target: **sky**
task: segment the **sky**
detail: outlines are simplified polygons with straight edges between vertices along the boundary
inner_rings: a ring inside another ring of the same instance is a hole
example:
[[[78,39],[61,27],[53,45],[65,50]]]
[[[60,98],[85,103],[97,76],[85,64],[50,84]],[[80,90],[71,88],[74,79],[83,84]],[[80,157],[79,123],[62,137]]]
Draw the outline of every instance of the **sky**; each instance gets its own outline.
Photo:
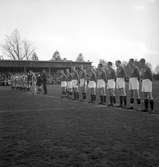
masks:
[[[97,65],[100,59],[113,62],[118,59],[124,61],[128,61],[129,58],[139,59],[143,57],[152,64],[153,68],[155,68],[159,62],[159,0],[0,0],[0,43],[4,43],[5,35],[11,34],[15,29],[19,30],[21,37],[32,42],[40,60],[49,60],[57,49],[60,53],[62,58],[66,58],[70,60],[76,60],[77,54],[82,53],[86,61],[88,60],[93,62],[93,65]],[[2,56],[2,50],[0,53]]]

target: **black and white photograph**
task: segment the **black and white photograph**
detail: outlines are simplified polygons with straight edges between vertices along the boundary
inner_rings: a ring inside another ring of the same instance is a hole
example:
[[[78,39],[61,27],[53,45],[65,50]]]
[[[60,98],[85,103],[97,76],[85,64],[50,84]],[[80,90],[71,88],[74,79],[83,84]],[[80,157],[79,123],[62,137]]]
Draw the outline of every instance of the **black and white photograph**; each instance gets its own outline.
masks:
[[[159,167],[159,0],[0,0],[0,167]]]

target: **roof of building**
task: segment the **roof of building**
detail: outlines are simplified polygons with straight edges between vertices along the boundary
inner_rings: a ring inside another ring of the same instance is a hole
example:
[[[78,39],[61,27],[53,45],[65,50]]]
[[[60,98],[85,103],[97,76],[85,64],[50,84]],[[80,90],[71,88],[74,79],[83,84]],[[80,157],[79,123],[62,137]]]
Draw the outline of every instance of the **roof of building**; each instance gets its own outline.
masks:
[[[39,61],[17,60],[0,60],[0,67],[23,67],[40,68],[65,68],[73,66],[77,66],[82,65],[88,66],[91,65],[91,62],[83,62],[67,61]]]

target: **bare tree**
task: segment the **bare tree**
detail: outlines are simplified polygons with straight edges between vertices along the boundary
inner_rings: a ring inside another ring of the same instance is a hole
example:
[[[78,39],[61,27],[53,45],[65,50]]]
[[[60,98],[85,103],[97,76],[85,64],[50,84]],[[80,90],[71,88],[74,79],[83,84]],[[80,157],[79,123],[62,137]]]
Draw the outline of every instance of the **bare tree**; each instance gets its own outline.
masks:
[[[2,46],[2,50],[3,48],[4,53],[6,56],[7,57],[13,60],[28,60],[32,57],[31,56],[35,50],[29,42],[24,40],[21,40],[19,31],[16,28],[9,36],[7,35],[5,39],[5,43]]]
[[[40,60],[39,59],[36,53],[37,52],[34,52],[31,58],[31,60],[36,61]]]
[[[107,67],[107,61],[103,60],[105,59],[100,59],[99,62],[99,64],[102,64],[106,69]]]
[[[78,53],[80,54],[78,55],[76,61],[79,62],[84,62],[84,58],[82,53]]]
[[[51,60],[49,61],[61,61],[62,60],[60,55],[59,51],[55,51],[52,56]]]
[[[23,42],[22,40],[23,46],[23,58],[27,60],[31,60],[34,53],[35,53],[35,49],[33,48],[31,43],[28,41],[24,40]]]

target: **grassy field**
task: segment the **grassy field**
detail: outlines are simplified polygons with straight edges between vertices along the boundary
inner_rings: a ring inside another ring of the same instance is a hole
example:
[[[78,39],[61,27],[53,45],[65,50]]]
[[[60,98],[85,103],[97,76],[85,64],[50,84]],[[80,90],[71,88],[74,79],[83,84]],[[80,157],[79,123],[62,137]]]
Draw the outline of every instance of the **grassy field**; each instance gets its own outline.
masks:
[[[110,108],[93,104],[89,104],[85,102],[77,102],[60,98],[60,91],[58,87],[51,86],[49,89],[49,93],[47,96],[43,95],[33,96],[29,93],[25,93],[20,91],[14,91],[7,88],[0,88],[0,167],[82,167],[159,167],[159,98],[159,82],[155,82],[153,92],[156,104],[154,109],[158,112],[152,115],[145,113],[134,111],[128,111],[125,109]]]

